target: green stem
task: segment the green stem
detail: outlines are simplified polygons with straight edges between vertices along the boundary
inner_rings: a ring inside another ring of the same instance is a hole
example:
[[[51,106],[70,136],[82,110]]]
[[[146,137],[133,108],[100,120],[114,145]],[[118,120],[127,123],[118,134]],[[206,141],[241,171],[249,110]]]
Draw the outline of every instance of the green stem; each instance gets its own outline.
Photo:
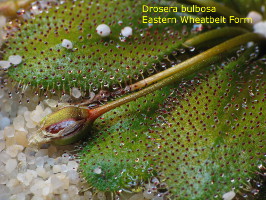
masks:
[[[187,47],[196,46],[205,42],[208,41],[224,37],[234,37],[241,34],[249,32],[247,30],[242,28],[236,27],[223,27],[223,28],[212,30],[206,32],[196,36],[186,41],[185,41],[183,45]]]
[[[170,76],[176,73],[180,73],[180,71],[187,70],[191,70],[191,66],[201,62],[203,62],[208,58],[219,54],[230,49],[246,43],[250,41],[256,41],[265,40],[265,39],[262,35],[254,33],[247,33],[242,35],[241,35],[222,43],[195,56],[181,63],[154,75],[151,76],[145,79],[134,84],[130,85],[130,91],[132,91],[145,87],[165,78]],[[192,66],[192,71],[193,71],[193,67]]]
[[[242,16],[238,13],[231,9],[225,6],[220,3],[216,2],[212,0],[185,0],[188,2],[192,4],[195,4],[204,7],[214,7],[216,8],[216,12],[220,14],[221,15],[225,16],[227,19],[231,17],[229,16],[233,16],[241,18]],[[252,26],[250,24],[244,23],[240,23],[239,25],[243,27],[249,29],[247,30],[252,30]]]
[[[162,72],[156,74],[141,81],[137,84],[133,84],[133,90],[139,89],[156,82],[158,82],[150,86],[139,91],[119,99],[97,108],[91,110],[95,119],[105,113],[117,107],[129,102],[146,95],[161,88],[182,78],[186,75],[190,74],[203,67],[209,60],[215,56],[240,45],[245,44],[250,41],[257,41],[266,40],[266,38],[259,34],[253,33],[248,33],[241,35],[229,40],[210,49],[181,63],[177,65]],[[162,80],[159,82],[157,81]]]

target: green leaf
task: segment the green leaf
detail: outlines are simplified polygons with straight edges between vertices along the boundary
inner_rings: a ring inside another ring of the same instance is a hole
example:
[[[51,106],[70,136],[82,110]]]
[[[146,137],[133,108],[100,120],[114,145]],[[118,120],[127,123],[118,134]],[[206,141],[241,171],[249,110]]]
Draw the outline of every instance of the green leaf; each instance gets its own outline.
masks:
[[[250,179],[254,178],[259,165],[263,164],[264,154],[266,149],[264,144],[265,132],[265,115],[263,115],[265,83],[265,67],[259,62],[252,63],[248,62],[245,56],[235,62],[223,66],[215,73],[207,74],[200,85],[194,84],[193,89],[189,89],[181,98],[179,103],[173,105],[172,115],[165,118],[166,123],[157,129],[158,134],[157,138],[163,141],[159,144],[162,148],[158,150],[159,158],[157,161],[159,169],[162,173],[171,192],[175,199],[210,199],[216,197],[221,198],[223,194],[230,191],[234,188],[237,192],[243,185],[247,185]]]
[[[99,190],[106,191],[117,191],[122,188],[129,187],[132,185],[138,185],[155,174],[154,170],[149,170],[151,163],[146,150],[148,143],[146,134],[157,115],[156,110],[158,110],[163,99],[169,95],[171,91],[170,87],[167,87],[162,90],[159,90],[155,92],[128,104],[115,109],[113,112],[106,113],[101,119],[96,121],[94,127],[95,131],[95,135],[88,143],[81,153],[82,157],[81,168],[86,179],[91,185]],[[95,169],[99,168],[103,171],[99,174],[95,173]]]
[[[86,179],[91,185],[99,190],[107,190],[116,191],[122,188],[133,188],[155,176],[167,184],[170,195],[173,199],[204,199],[217,197],[221,198],[223,194],[232,190],[240,191],[243,185],[249,185],[248,181],[256,176],[257,166],[263,163],[263,153],[266,149],[263,145],[265,127],[263,111],[265,83],[265,69],[261,61],[255,62],[250,61],[249,55],[255,56],[248,50],[245,55],[235,61],[213,65],[210,70],[174,86],[168,87],[116,109],[112,112],[105,114],[102,120],[96,121],[95,138],[92,139],[81,153],[81,168]],[[94,173],[97,168],[102,170],[100,174]]]
[[[117,1],[101,0],[96,3],[87,0],[85,1],[70,1],[59,6],[55,6],[48,11],[38,15],[32,20],[27,20],[19,27],[19,31],[15,33],[15,36],[10,36],[6,44],[5,53],[5,59],[14,54],[23,56],[23,62],[17,66],[9,68],[8,75],[14,80],[22,85],[31,85],[38,88],[43,88],[49,90],[65,90],[67,93],[71,87],[77,87],[85,91],[96,91],[103,88],[115,88],[128,84],[144,77],[160,69],[157,64],[165,58],[164,55],[170,54],[181,45],[182,41],[186,36],[181,36],[180,31],[181,24],[171,25],[163,23],[150,25],[142,22],[142,15],[155,17],[159,15],[158,13],[142,13],[142,1]],[[97,34],[96,29],[99,24],[106,24],[110,26],[112,32],[109,37],[103,38]],[[133,30],[133,34],[131,38],[121,37],[121,31],[125,26],[130,26]],[[73,49],[68,49],[61,46],[64,39],[70,40],[73,45]],[[173,17],[175,13],[167,13],[166,17]]]

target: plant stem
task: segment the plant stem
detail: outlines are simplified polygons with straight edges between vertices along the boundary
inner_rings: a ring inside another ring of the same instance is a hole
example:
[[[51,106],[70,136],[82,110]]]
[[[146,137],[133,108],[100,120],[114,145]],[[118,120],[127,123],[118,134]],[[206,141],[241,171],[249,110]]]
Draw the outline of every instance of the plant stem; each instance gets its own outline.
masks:
[[[204,7],[214,7],[216,8],[216,12],[226,17],[227,19],[231,17],[229,16],[233,16],[241,18],[242,16],[238,13],[231,9],[225,6],[220,3],[210,0],[185,0],[188,2],[192,4],[195,4]],[[250,24],[244,23],[242,23],[238,24],[243,27],[249,29],[247,30],[252,30],[252,26]]]
[[[91,115],[93,119],[95,119],[105,113],[117,107],[129,102],[146,95],[180,79],[187,75],[192,73],[204,66],[209,60],[215,56],[224,52],[228,49],[231,49],[240,45],[245,44],[250,41],[257,41],[266,40],[266,38],[259,34],[253,33],[247,33],[242,35],[241,35],[229,40],[210,49],[181,63],[177,65],[162,72],[158,73],[139,82],[135,84],[132,84],[133,88],[131,89],[134,90],[139,89],[156,82],[156,83],[150,86],[132,94],[126,96],[119,99],[97,108],[90,110]],[[159,82],[156,81],[162,80]]]
[[[226,35],[232,37],[245,33],[249,32],[245,29],[237,27],[224,27],[224,28],[212,30],[209,31],[196,36],[184,42],[183,46],[189,47],[193,47],[203,43],[207,41],[212,40],[223,37]],[[136,85],[142,84],[141,82],[145,81],[143,80],[136,83],[129,85],[128,87],[131,92],[141,88],[142,87],[136,87]],[[150,85],[149,83],[148,85]]]
[[[181,63],[154,75],[151,76],[145,79],[134,84],[130,85],[130,91],[134,91],[134,90],[142,88],[152,84],[153,83],[163,79],[176,73],[185,70],[190,70],[191,66],[192,66],[198,63],[203,62],[208,58],[219,54],[227,50],[238,46],[246,43],[250,41],[256,41],[265,40],[265,39],[262,35],[254,33],[247,33],[241,35],[222,43],[195,56]]]
[[[249,32],[247,30],[242,28],[236,27],[223,27],[223,28],[212,30],[206,32],[192,38],[186,41],[185,41],[183,45],[187,47],[195,46],[203,43],[207,41],[212,40],[223,37],[234,37],[241,34]]]

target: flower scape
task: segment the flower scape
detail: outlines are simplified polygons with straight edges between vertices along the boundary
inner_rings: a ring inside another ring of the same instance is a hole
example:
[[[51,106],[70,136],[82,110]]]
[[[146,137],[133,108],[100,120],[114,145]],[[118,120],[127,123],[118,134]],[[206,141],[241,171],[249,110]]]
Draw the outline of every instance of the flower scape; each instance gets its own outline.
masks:
[[[252,199],[265,199],[265,157],[266,153],[265,136],[265,110],[266,20],[265,11],[266,3],[262,0],[208,0],[164,1],[114,0],[36,1],[5,1],[0,3],[0,41],[1,45],[0,62],[0,200],[78,199],[120,200],[151,200]],[[197,23],[197,18],[215,18],[229,21],[232,16],[236,19],[251,19],[245,22],[236,21],[231,23]],[[176,19],[175,23],[143,23],[143,19]],[[192,17],[194,23],[182,23],[183,16]],[[143,12],[143,4],[145,9],[152,8],[151,12]],[[185,8],[187,13],[181,11]]]

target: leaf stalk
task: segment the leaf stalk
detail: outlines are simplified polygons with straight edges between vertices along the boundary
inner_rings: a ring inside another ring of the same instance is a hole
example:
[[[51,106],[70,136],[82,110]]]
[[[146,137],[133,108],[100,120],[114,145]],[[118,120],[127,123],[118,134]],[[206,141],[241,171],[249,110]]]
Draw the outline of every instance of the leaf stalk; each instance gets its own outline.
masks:
[[[178,80],[182,79],[184,76],[192,73],[204,66],[203,64],[206,63],[213,57],[235,47],[245,44],[251,41],[256,42],[264,40],[265,42],[266,38],[260,34],[254,33],[246,33],[229,40],[209,49],[204,52],[197,55],[187,60],[168,69],[154,75],[136,83],[131,85],[131,90],[142,89],[139,91],[121,98],[107,104],[94,109],[90,110],[90,112],[94,119],[111,110],[117,107],[153,92]],[[149,85],[152,86],[145,87]]]

